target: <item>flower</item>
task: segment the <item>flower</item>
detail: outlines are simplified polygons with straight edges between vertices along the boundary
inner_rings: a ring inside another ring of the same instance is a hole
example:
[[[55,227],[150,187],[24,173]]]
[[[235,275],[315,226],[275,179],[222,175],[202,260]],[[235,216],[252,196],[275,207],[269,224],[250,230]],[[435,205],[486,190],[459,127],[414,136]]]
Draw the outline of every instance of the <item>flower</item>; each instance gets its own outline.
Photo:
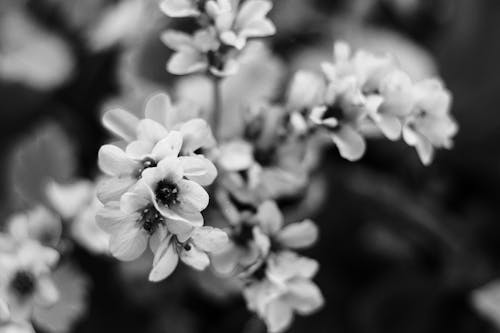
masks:
[[[129,143],[136,140],[145,141],[149,141],[154,145],[172,130],[178,130],[182,135],[182,140],[181,155],[190,155],[200,149],[211,149],[215,144],[215,140],[209,126],[205,120],[199,118],[199,108],[191,103],[185,101],[181,101],[174,106],[166,93],[157,93],[149,98],[146,104],[144,113],[145,119],[141,120],[127,111],[120,109],[113,109],[106,112],[103,117],[103,125],[114,134]]]
[[[213,29],[208,28],[196,31],[192,36],[182,32],[170,30],[164,32],[161,36],[163,43],[175,51],[174,55],[169,59],[167,66],[167,71],[173,74],[181,75],[207,71],[216,76],[227,76],[236,73],[238,65],[229,52],[223,52],[220,48],[220,44]]]
[[[203,1],[197,0],[164,0],[160,2],[160,8],[163,12],[166,15],[173,18],[184,17],[195,17],[200,15],[203,8],[199,8],[202,3],[203,5]]]
[[[97,226],[95,219],[96,212],[104,206],[96,197],[96,188],[95,184],[89,181],[81,180],[68,184],[60,184],[53,181],[47,184],[46,192],[49,202],[54,208],[70,225],[70,232],[73,239],[88,250],[94,253],[103,254],[108,253],[109,243],[109,235]]]
[[[176,131],[167,132],[161,125],[151,120],[145,120],[141,124],[152,123],[144,126],[138,125],[139,140],[131,142],[124,151],[118,147],[110,144],[102,146],[99,151],[98,158],[99,165],[102,171],[110,177],[105,179],[98,185],[97,194],[101,202],[105,203],[113,200],[117,200],[141,178],[144,170],[154,167],[163,159],[169,157],[177,157],[181,149],[182,143],[182,136],[180,132]],[[157,143],[153,145],[150,140],[146,140],[153,137],[157,139]],[[142,129],[149,128],[148,133],[141,135]]]
[[[0,276],[0,297],[2,305],[4,317],[8,313],[9,320],[15,323],[28,323],[36,306],[49,306],[55,303],[58,299],[58,291],[51,278],[51,270],[57,262],[59,258],[59,254],[52,248],[46,247],[35,241],[27,239],[17,244],[18,245],[11,251],[0,253],[0,271],[3,273]]]
[[[206,13],[215,21],[215,25],[218,31],[221,41],[226,44],[234,47],[239,50],[243,49],[246,45],[247,39],[257,37],[263,37],[275,34],[276,30],[274,25],[266,16],[272,8],[272,4],[270,1],[258,0],[252,0],[246,1],[239,7],[238,1],[220,0],[211,0],[206,2]]]
[[[405,120],[403,131],[403,137],[406,143],[415,147],[421,160],[424,165],[428,165],[432,160],[435,148],[445,148],[449,149],[453,146],[452,137],[458,132],[458,126],[449,113],[451,101],[451,95],[443,86],[441,82],[435,79],[428,79],[416,83],[413,88],[414,105],[411,113]]]
[[[304,315],[308,315],[317,310],[323,305],[324,301],[320,290],[311,280],[318,270],[318,263],[314,260],[299,256],[292,252],[287,251],[271,256],[254,274],[254,281],[247,285],[244,289],[243,294],[245,298],[249,309],[256,312],[265,322],[269,332],[281,332],[290,326],[293,319],[294,312]]]
[[[224,247],[228,240],[227,234],[223,231],[219,229],[207,226],[195,228],[188,239],[184,241],[180,241],[175,235],[170,234],[162,241],[155,254],[153,266],[149,276],[150,281],[156,282],[167,278],[173,271],[176,267],[179,259],[188,265],[198,270],[203,270],[210,265],[210,261],[209,254],[218,252]]]
[[[261,262],[271,252],[281,251],[283,249],[297,249],[307,247],[311,245],[316,241],[318,234],[317,228],[312,221],[308,220],[289,224],[283,227],[284,218],[276,203],[272,201],[266,201],[259,205],[255,212],[247,210],[240,212],[226,203],[224,211],[231,224],[231,228],[229,232],[230,240],[225,249],[215,256],[213,262],[216,269],[221,273],[225,274],[234,272],[237,268],[244,271]]]

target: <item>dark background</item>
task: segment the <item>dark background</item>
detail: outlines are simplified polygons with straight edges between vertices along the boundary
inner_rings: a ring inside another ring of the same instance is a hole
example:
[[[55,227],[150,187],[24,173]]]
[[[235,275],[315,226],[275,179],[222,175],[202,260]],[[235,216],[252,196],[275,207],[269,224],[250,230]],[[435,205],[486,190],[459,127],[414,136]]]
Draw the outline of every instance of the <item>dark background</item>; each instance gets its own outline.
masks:
[[[325,203],[313,216],[321,228],[321,238],[317,245],[305,253],[322,263],[316,280],[326,297],[326,305],[319,313],[305,318],[297,317],[290,332],[404,333],[420,332],[495,332],[495,328],[478,314],[471,304],[471,292],[500,276],[500,113],[498,109],[500,93],[500,2],[496,0],[423,0],[410,15],[402,13],[387,1],[374,1],[371,9],[356,17],[360,25],[381,27],[397,32],[426,50],[434,57],[439,73],[454,97],[452,112],[460,126],[453,151],[438,151],[436,161],[429,167],[422,167],[415,152],[401,143],[370,141],[367,155],[356,165],[342,160],[334,150],[326,152],[319,174],[329,180]],[[52,123],[62,128],[64,135],[57,140],[67,141],[76,157],[74,175],[90,179],[96,175],[96,154],[100,145],[109,139],[99,123],[103,101],[122,92],[118,72],[118,58],[125,47],[117,46],[94,52],[83,41],[84,31],[72,27],[58,1],[25,1],[25,8],[41,25],[61,36],[69,44],[75,60],[75,71],[67,82],[56,88],[44,91],[0,78],[0,138],[2,210],[4,217],[19,205],[12,197],[12,162],[20,143],[34,136],[40,128]],[[78,246],[74,252],[77,264],[91,281],[88,312],[75,326],[74,332],[259,332],[264,329],[246,310],[241,298],[218,298],[183,282],[192,275],[184,269],[159,285],[149,285],[144,278],[119,278],[119,271],[124,268],[113,260],[94,256]],[[273,13],[280,32],[272,42],[273,51],[289,63],[303,48],[331,42],[337,33],[329,23],[339,18],[349,20],[358,13],[348,1],[317,0],[308,2],[277,0]],[[294,24],[280,30],[280,8],[307,8]],[[172,78],[156,72],[157,67],[144,65],[143,75],[160,85],[170,86]],[[51,163],[42,156],[36,163],[24,163],[24,168],[36,170]],[[167,60],[168,51],[161,50],[160,62]],[[57,174],[62,180],[68,175]],[[103,1],[104,5],[116,3]]]

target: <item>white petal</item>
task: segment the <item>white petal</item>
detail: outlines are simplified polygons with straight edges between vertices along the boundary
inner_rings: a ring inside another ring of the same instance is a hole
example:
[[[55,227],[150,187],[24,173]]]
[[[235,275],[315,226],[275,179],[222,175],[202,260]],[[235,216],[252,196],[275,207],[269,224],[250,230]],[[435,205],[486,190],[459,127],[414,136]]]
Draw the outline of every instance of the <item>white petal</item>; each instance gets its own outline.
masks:
[[[307,315],[317,310],[324,304],[324,300],[321,292],[315,284],[309,280],[305,279],[297,279],[290,282],[287,286],[289,289],[289,293],[285,297],[285,301],[289,304],[299,313],[303,315]]]
[[[161,140],[166,137],[168,133],[164,126],[157,122],[153,120],[149,119],[144,119],[139,122],[137,129],[137,136],[139,140],[150,141],[155,143]]]
[[[175,184],[182,179],[184,171],[181,162],[178,158],[167,157],[162,160],[158,163],[157,168],[150,168],[161,176],[160,180],[161,179],[166,179]]]
[[[117,258],[124,261],[130,261],[136,259],[143,253],[147,246],[147,236],[145,232],[144,232],[136,226],[132,225],[121,229],[118,233],[111,236],[110,241],[110,252]]]
[[[101,229],[110,234],[114,234],[120,231],[124,226],[129,225],[133,225],[137,221],[138,215],[134,214],[126,214],[121,211],[119,202],[110,202],[103,207],[97,211],[96,218],[96,223]]]
[[[160,4],[160,9],[168,16],[174,18],[185,17],[196,16],[200,15],[199,9],[198,11],[193,0],[163,0]]]
[[[209,148],[215,145],[215,141],[210,127],[206,121],[200,118],[196,118],[186,122],[181,126],[180,131],[183,137],[183,145],[182,150],[184,154],[192,153],[201,148]]]
[[[392,115],[379,114],[380,118],[377,122],[377,125],[383,133],[388,139],[393,141],[398,140],[401,136],[402,125],[400,121],[397,117],[391,116]]]
[[[209,198],[208,194],[204,188],[196,182],[182,179],[177,184],[179,190],[178,199],[182,207],[189,207],[190,210],[191,207],[197,211],[202,211],[207,207],[209,202]]]
[[[105,145],[100,148],[98,155],[99,162],[99,166],[103,172],[107,174],[112,176],[129,175],[133,174],[139,166],[137,162],[128,157],[124,151],[117,147],[113,145]]]
[[[189,74],[206,70],[208,66],[207,60],[205,58],[200,52],[194,49],[187,49],[176,53],[171,56],[167,65],[167,71],[173,74],[180,75]]]
[[[278,240],[285,246],[293,249],[306,247],[312,245],[317,240],[318,234],[318,228],[313,222],[309,220],[304,221],[291,224],[286,226],[279,232],[278,236]]]
[[[250,1],[247,1],[243,3],[236,19],[236,23],[238,27],[245,27],[249,24],[256,20],[263,19],[272,8],[272,4],[270,1],[260,0],[254,0]]]
[[[226,170],[231,171],[239,171],[247,169],[254,163],[253,154],[253,150],[252,146],[248,143],[244,141],[233,141],[226,144],[222,145],[220,149],[220,153],[218,159],[218,165],[219,165]]]
[[[178,31],[170,30],[166,30],[168,31],[163,32],[160,37],[163,43],[167,45],[171,49],[178,51],[182,49],[192,49],[195,47],[191,36],[185,33]]]
[[[153,267],[149,275],[149,280],[153,282],[157,282],[162,280],[168,277],[175,269],[178,263],[179,257],[176,251],[172,242],[167,238],[160,246],[157,251],[155,255]]]
[[[273,235],[280,230],[283,224],[283,216],[277,204],[273,201],[267,201],[263,203],[258,207],[257,216],[260,226],[267,235]]]
[[[103,124],[108,130],[127,141],[133,141],[136,137],[136,128],[140,120],[135,116],[127,111],[120,109],[113,109],[106,112],[103,116],[102,120]]]
[[[126,214],[132,214],[144,210],[151,202],[149,199],[137,194],[133,192],[126,192],[121,198],[120,203],[120,207],[122,211]]]
[[[198,270],[203,270],[210,265],[210,260],[207,254],[199,249],[195,246],[191,245],[187,245],[181,250],[180,255],[180,259],[186,264]]]
[[[180,132],[176,131],[171,131],[155,145],[152,151],[152,156],[157,160],[161,160],[168,157],[177,157],[181,149],[183,141],[183,138]]]
[[[266,308],[263,319],[266,323],[267,328],[269,333],[277,333],[282,332],[288,328],[291,324],[293,319],[293,312],[289,305],[279,300],[271,301]]]
[[[336,145],[338,149],[341,156],[350,161],[354,161],[360,159],[363,155],[366,148],[366,144],[364,138],[355,130],[349,126],[345,125],[342,126],[332,134],[332,139]]]
[[[182,166],[184,170],[184,176],[189,179],[196,182],[203,186],[211,185],[217,176],[217,170],[214,164],[209,160],[201,156],[184,156],[179,158],[181,162]]]
[[[54,304],[58,300],[59,296],[58,290],[52,281],[47,277],[45,278],[40,278],[37,282],[37,291],[35,297],[36,302],[41,305],[45,306],[49,306]]]
[[[127,155],[135,159],[141,159],[151,154],[152,151],[154,146],[154,143],[150,141],[140,140],[136,140],[127,145],[127,146],[125,151]]]
[[[102,203],[106,203],[112,201],[119,201],[120,197],[138,181],[134,178],[130,177],[108,177],[110,178],[105,178],[99,181],[97,185],[97,197]]]
[[[171,100],[168,94],[162,93],[158,93],[149,98],[146,104],[145,109],[145,118],[151,119],[163,125],[169,130],[173,124],[167,123],[166,119],[167,120],[172,113],[175,113],[175,110],[172,105]]]
[[[228,237],[226,233],[220,229],[208,226],[203,226],[205,227],[196,228],[191,235],[191,239],[195,246],[202,250],[206,252],[215,253],[219,252],[225,248],[228,242]]]
[[[268,19],[263,19],[261,20],[256,20],[248,23],[240,32],[240,36],[245,38],[270,36],[276,33],[276,29],[273,23]]]
[[[322,79],[314,73],[306,71],[299,71],[294,76],[288,92],[287,103],[290,108],[294,110],[301,110],[305,108],[309,108],[319,105],[321,97],[325,88]]]

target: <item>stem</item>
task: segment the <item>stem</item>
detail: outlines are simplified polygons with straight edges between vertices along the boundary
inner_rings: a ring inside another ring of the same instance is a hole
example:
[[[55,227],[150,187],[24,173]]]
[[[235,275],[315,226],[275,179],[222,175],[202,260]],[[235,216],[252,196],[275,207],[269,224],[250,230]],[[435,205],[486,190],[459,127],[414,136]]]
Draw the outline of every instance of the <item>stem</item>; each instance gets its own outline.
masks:
[[[213,106],[211,123],[214,136],[218,141],[220,138],[220,130],[222,111],[222,98],[221,83],[221,79],[215,76],[210,76],[212,77],[213,97]]]

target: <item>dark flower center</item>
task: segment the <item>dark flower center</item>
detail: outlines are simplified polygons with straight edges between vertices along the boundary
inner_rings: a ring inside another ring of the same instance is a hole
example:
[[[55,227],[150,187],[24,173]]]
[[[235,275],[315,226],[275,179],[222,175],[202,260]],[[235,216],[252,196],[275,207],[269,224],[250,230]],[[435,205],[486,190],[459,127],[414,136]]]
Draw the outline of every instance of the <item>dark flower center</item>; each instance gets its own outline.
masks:
[[[141,167],[137,170],[136,174],[136,178],[139,179],[141,178],[142,174],[142,173],[145,169],[155,167],[157,166],[157,162],[153,159],[149,157],[145,157],[141,162]]]
[[[343,110],[339,104],[337,103],[328,106],[327,109],[324,114],[323,119],[334,118],[338,120],[340,123],[344,118],[345,120],[345,115]]]
[[[156,210],[154,206],[150,205],[143,210],[139,222],[143,229],[151,235],[157,230],[158,226],[163,224],[166,222],[165,221],[162,215]]]
[[[232,233],[232,239],[234,243],[238,246],[247,248],[252,240],[253,241],[254,237],[253,232],[253,225],[249,223],[245,222],[243,222],[238,226],[234,227],[234,229]]]
[[[155,192],[156,197],[158,201],[160,201],[163,205],[170,206],[179,203],[178,198],[179,191],[177,185],[172,183],[165,179],[158,182]]]
[[[23,270],[16,272],[13,278],[10,285],[11,289],[17,294],[22,297],[27,297],[33,294],[35,290],[36,285],[36,281],[34,275],[30,272]]]
[[[266,263],[262,263],[254,272],[253,271],[252,278],[258,281],[262,281],[266,276],[266,273],[267,267]]]

